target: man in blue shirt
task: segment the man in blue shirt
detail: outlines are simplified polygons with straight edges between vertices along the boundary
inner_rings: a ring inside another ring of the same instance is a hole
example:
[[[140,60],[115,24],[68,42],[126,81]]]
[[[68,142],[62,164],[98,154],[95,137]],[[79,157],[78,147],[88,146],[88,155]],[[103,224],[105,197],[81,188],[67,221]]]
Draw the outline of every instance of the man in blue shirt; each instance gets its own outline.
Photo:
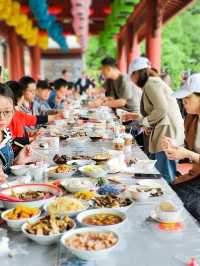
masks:
[[[51,92],[51,88],[49,85],[48,81],[44,80],[38,80],[36,87],[37,88],[36,95],[36,96],[33,103],[33,114],[36,115],[45,115],[50,113],[52,109],[49,105],[48,103],[48,99]]]
[[[54,81],[54,89],[56,89],[52,91],[49,97],[48,102],[49,106],[53,109],[64,109],[64,102],[67,92],[67,81],[66,81],[63,79],[58,79]]]

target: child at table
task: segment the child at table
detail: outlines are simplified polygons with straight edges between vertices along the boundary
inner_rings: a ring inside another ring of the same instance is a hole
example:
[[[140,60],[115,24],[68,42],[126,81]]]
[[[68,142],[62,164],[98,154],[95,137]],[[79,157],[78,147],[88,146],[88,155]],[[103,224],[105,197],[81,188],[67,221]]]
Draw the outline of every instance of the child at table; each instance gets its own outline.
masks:
[[[36,82],[33,78],[28,76],[23,76],[19,81],[19,82],[23,88],[23,100],[20,105],[20,110],[25,113],[33,115],[33,103],[36,93]]]
[[[49,106],[53,109],[60,110],[60,109],[64,109],[64,104],[67,93],[67,82],[63,79],[58,79],[54,81],[54,86],[55,90],[52,91],[49,97],[48,102]]]
[[[23,164],[27,163],[30,159],[31,153],[32,153],[30,145],[26,145],[20,152],[16,158],[14,154],[12,147],[12,136],[8,127],[12,119],[14,112],[14,98],[13,94],[11,90],[7,85],[0,83],[0,163],[2,164],[2,168],[4,172],[8,172],[10,166],[14,164]]]
[[[6,83],[12,91],[14,95],[14,99],[15,111],[13,115],[12,119],[9,125],[9,128],[12,134],[13,140],[13,147],[15,154],[16,155],[17,155],[24,145],[29,144],[31,138],[30,136],[30,132],[26,132],[26,127],[35,126],[41,126],[49,122],[62,118],[62,116],[58,114],[56,115],[31,115],[20,111],[19,107],[21,103],[23,100],[23,92],[24,90],[22,86],[19,82],[13,81],[9,81]],[[35,138],[40,133],[40,129],[36,131],[34,133]]]
[[[38,80],[36,87],[37,89],[35,98],[33,102],[33,114],[36,115],[44,115],[52,113],[53,110],[52,109],[49,105],[48,103],[48,99],[50,95],[52,89],[51,88],[47,80]]]

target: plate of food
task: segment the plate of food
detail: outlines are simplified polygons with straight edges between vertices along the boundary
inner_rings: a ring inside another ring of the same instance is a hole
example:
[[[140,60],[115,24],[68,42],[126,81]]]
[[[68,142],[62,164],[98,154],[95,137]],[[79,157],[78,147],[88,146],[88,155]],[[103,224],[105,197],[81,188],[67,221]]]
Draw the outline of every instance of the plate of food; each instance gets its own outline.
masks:
[[[21,231],[21,227],[24,223],[33,221],[39,217],[41,213],[40,209],[38,208],[30,207],[23,205],[19,206],[16,206],[15,208],[4,211],[1,215],[1,217],[7,224],[12,230],[17,231]]]
[[[150,197],[153,198],[162,196],[164,193],[162,188],[160,187],[154,187],[138,185],[133,185],[128,188],[128,189],[130,192],[133,199],[141,201],[149,199]]]
[[[94,160],[98,163],[106,162],[107,161],[111,158],[109,154],[110,153],[103,152],[102,153],[98,153],[93,157],[93,161]]]
[[[86,191],[79,191],[75,193],[74,194],[75,197],[81,200],[84,200],[89,201],[95,198],[97,195],[95,191],[88,191],[84,190]]]
[[[86,165],[84,166],[79,168],[79,171],[85,175],[91,177],[96,178],[101,177],[105,177],[107,173],[106,169],[103,168],[103,167],[96,165]]]
[[[126,212],[131,206],[133,206],[134,201],[132,199],[125,197],[123,197],[115,195],[107,195],[105,196],[97,196],[91,201],[92,203],[92,207],[97,208],[110,208],[122,211],[122,212]]]
[[[71,157],[68,156],[64,154],[63,155],[55,154],[54,158],[53,156],[53,161],[57,164],[66,164],[67,162],[67,161],[71,160]]]
[[[45,203],[50,201],[54,199],[58,196],[62,195],[62,190],[57,187],[52,185],[42,184],[28,184],[24,185],[19,185],[8,187],[10,188],[2,189],[0,192],[1,197],[5,196],[9,196],[10,199],[6,199],[2,201],[6,209],[14,208],[18,205],[24,205],[34,207],[38,207],[38,208],[44,205]]]
[[[126,214],[117,210],[108,209],[104,208],[105,209],[101,209],[87,210],[82,212],[78,214],[76,220],[77,218],[78,223],[83,227],[87,227],[96,226],[98,227],[101,226],[111,229],[116,230],[120,228],[125,222],[127,218]]]
[[[55,201],[48,203],[44,206],[45,211],[50,214],[57,215],[67,215],[71,217],[73,217],[77,215],[80,212],[89,208],[89,203],[81,201],[81,200],[69,196],[65,196],[63,197],[62,197],[55,199]]]
[[[145,186],[153,188],[158,188],[162,189],[163,192],[164,190],[164,185],[162,179],[161,181],[157,180],[156,181],[153,179],[142,179],[144,180],[140,179],[142,180],[136,180],[137,184],[143,186]]]
[[[49,177],[54,178],[61,179],[66,178],[72,176],[75,172],[76,171],[72,166],[65,164],[61,164],[57,166],[53,166],[49,168],[48,169],[48,173]]]
[[[23,232],[25,236],[39,244],[45,245],[49,245],[54,243],[58,241],[62,235],[63,234],[67,231],[69,231],[75,228],[76,226],[74,220],[67,216],[60,217],[62,216],[47,215],[47,216],[37,219],[36,221],[23,224],[22,228],[22,232]]]
[[[83,154],[75,154],[72,156],[72,160],[91,160],[91,156]]]
[[[86,228],[82,228],[73,230],[73,232],[68,232],[63,235],[61,239],[61,242],[65,248],[71,252],[74,255],[84,260],[96,260],[109,255],[111,251],[115,250],[115,249],[118,245],[120,240],[119,237],[114,231],[103,228],[92,227],[88,227]]]

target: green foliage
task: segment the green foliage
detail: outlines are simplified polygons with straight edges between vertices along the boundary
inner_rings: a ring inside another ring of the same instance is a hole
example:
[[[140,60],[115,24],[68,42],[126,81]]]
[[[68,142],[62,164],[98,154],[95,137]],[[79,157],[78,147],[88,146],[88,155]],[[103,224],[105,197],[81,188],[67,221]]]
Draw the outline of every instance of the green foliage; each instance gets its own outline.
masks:
[[[100,67],[102,59],[107,56],[112,56],[110,57],[116,58],[116,42],[114,39],[110,39],[106,46],[107,47],[103,47],[100,42],[100,38],[95,36],[89,38],[89,45],[87,50],[85,54],[86,67],[87,71],[90,75],[94,77],[98,75],[98,73],[97,73]]]
[[[162,68],[168,71],[172,78],[173,84],[173,88],[175,89],[179,88],[180,83],[181,79],[181,75],[183,71],[200,72],[200,0],[197,0],[195,4],[189,9],[185,11],[180,15],[171,20],[168,24],[164,26],[162,34]],[[89,46],[85,55],[86,65],[89,72],[93,76],[97,75],[98,70],[100,66],[101,59],[107,55],[115,57],[117,52],[116,46],[116,42],[112,37],[105,44],[101,42],[101,38],[97,37],[91,37],[89,42]],[[141,51],[143,55],[145,48],[145,42],[141,42]]]
[[[167,70],[170,74],[172,78],[174,87],[176,89],[179,87],[181,79],[181,73],[184,71],[195,72],[200,71],[200,45],[199,47],[200,39],[200,0],[198,0],[195,5],[194,5],[189,9],[169,22],[163,29],[162,42],[162,68]]]

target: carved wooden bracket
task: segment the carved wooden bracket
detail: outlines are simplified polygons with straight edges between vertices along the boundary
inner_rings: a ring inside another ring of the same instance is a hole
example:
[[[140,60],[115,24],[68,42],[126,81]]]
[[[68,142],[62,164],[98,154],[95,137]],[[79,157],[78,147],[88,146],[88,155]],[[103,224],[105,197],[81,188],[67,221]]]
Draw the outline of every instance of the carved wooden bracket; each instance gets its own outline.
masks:
[[[156,36],[157,34],[158,29],[160,28],[162,24],[164,11],[166,6],[169,1],[170,0],[150,0],[152,1],[152,5],[153,11],[152,9],[153,15],[153,36]]]

